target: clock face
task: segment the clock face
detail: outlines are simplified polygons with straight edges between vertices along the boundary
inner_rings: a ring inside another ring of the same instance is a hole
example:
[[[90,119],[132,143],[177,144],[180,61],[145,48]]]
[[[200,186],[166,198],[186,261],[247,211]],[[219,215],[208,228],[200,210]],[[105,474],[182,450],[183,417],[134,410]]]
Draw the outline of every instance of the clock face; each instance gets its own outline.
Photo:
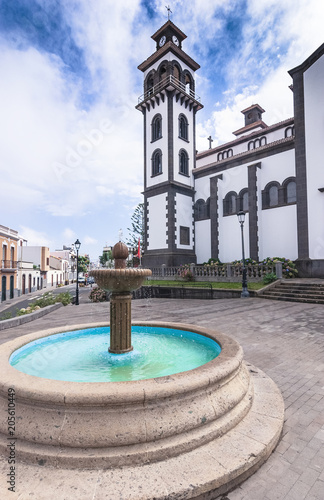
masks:
[[[178,46],[179,45],[179,41],[176,36],[173,36],[172,39],[173,43],[177,45]]]
[[[166,36],[162,36],[159,42],[159,46],[161,47],[165,44],[166,40]]]

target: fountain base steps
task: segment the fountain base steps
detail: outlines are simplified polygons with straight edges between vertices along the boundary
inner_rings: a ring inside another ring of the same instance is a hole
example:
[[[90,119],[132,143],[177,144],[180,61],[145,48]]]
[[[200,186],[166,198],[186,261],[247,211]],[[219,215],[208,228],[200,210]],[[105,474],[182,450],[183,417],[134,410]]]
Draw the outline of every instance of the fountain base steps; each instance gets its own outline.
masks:
[[[232,338],[219,332],[188,324],[151,322],[136,322],[136,326],[175,328],[194,332],[215,340],[222,347],[219,356],[198,368],[168,376],[128,382],[83,383],[52,380],[28,375],[15,369],[8,361],[13,351],[31,341],[59,333],[57,328],[23,336],[0,346],[0,414],[8,416],[8,395],[15,391],[15,420],[14,438],[9,435],[7,417],[0,420],[0,497],[24,500],[32,496],[38,500],[66,500],[70,498],[78,500],[110,500],[189,499],[210,500],[228,491],[254,473],[270,455],[279,441],[284,421],[284,403],[280,392],[274,382],[261,371],[245,362],[241,346]],[[8,481],[10,446],[14,447],[17,497],[8,491]],[[100,323],[95,325],[74,325],[59,332],[105,326]]]
[[[254,389],[254,396],[251,408],[242,420],[228,432],[209,442],[182,454],[153,463],[120,467],[109,469],[96,468],[84,470],[81,466],[79,469],[59,468],[45,466],[40,455],[38,466],[20,462],[16,464],[17,473],[16,496],[8,491],[6,475],[8,471],[7,456],[2,456],[0,468],[0,488],[1,498],[29,498],[28,492],[39,500],[64,500],[68,498],[83,500],[91,498],[95,500],[115,500],[115,498],[133,500],[178,500],[183,499],[210,500],[230,490],[254,473],[267,459],[276,446],[281,436],[284,414],[284,406],[281,394],[274,382],[260,370],[248,364]]]

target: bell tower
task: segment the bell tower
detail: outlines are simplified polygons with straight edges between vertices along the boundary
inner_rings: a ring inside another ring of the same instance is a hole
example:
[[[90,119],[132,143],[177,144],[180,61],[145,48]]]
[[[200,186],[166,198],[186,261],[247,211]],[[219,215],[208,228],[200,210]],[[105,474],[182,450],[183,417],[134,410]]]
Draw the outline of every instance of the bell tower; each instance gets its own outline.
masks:
[[[195,248],[193,207],[194,197],[194,183],[192,171],[195,167],[195,116],[197,111],[203,107],[195,91],[195,72],[200,66],[182,50],[182,44],[186,36],[173,22],[169,20],[151,37],[156,43],[156,51],[137,68],[144,73],[144,92],[140,97],[136,108],[142,112],[144,120],[144,191],[145,245],[143,261],[145,266],[150,267],[162,265],[175,266],[196,261]]]

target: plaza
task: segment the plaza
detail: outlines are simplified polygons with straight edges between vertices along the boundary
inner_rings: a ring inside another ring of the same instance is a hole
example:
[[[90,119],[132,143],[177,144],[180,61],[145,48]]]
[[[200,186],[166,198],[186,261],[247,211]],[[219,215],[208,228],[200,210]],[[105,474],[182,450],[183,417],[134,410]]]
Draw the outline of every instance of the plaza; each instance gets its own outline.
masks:
[[[181,322],[186,318],[186,322],[212,329],[231,336],[243,346],[245,361],[259,368],[272,378],[283,394],[285,405],[285,421],[282,437],[276,449],[267,461],[254,475],[230,492],[217,498],[224,500],[322,500],[324,492],[324,336],[324,311],[322,305],[284,302],[252,298],[248,299],[190,300],[154,299],[133,300],[133,320]],[[3,498],[16,498],[22,500],[30,498],[63,500],[71,498],[86,500],[90,498],[115,500],[116,496],[109,488],[103,470],[93,471],[84,481],[82,471],[65,469],[62,481],[55,484],[52,480],[57,473],[55,469],[31,466],[19,463],[17,467],[17,494],[8,496],[5,484],[6,461],[1,463],[1,489]],[[48,328],[109,320],[108,303],[91,303],[84,293],[79,307],[67,306],[40,319],[16,328],[5,330],[0,334],[2,343],[22,335]],[[124,485],[122,498],[141,498],[140,486],[130,481],[128,485]],[[173,498],[167,494],[171,486],[165,483],[165,498]],[[151,488],[153,498],[155,493],[152,479]]]

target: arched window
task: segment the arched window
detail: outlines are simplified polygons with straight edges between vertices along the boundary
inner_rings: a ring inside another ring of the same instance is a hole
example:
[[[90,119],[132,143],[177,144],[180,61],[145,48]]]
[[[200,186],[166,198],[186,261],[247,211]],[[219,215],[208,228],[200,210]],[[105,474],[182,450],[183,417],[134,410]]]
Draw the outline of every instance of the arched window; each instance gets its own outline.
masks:
[[[153,94],[154,88],[154,82],[153,75],[149,76],[149,77],[147,81],[147,94],[149,95]]]
[[[247,212],[249,209],[249,202],[248,191],[246,191],[243,193],[242,200],[242,207],[243,211]]]
[[[256,148],[260,147],[260,140],[258,139],[257,138],[254,142],[254,148]]]
[[[160,68],[159,77],[160,75],[160,80],[163,80],[166,76],[167,70],[165,65],[164,65]]]
[[[230,149],[228,151],[228,157],[232,157],[233,155],[233,151],[234,150]]]
[[[221,161],[223,159],[223,155],[221,151],[220,153],[218,153],[217,157],[217,161]]]
[[[154,151],[152,157],[152,176],[154,176],[158,175],[162,173],[162,153],[160,149],[158,149]]]
[[[265,136],[264,136],[260,138],[260,145],[263,146],[267,144],[267,140]]]
[[[198,199],[195,204],[194,209],[194,217],[196,221],[205,219],[205,203],[203,199]]]
[[[180,138],[185,140],[188,141],[188,122],[186,116],[182,114],[180,114],[179,117],[179,136]]]
[[[151,129],[152,135],[152,142],[161,138],[162,136],[162,118],[160,114],[156,114],[158,115],[155,115],[152,121]]]
[[[238,210],[243,210],[244,212],[248,212],[249,210],[249,203],[248,190],[249,189],[245,188],[241,190],[238,197]]]
[[[227,193],[223,201],[223,214],[224,216],[228,215],[232,215],[237,213],[237,194],[234,192],[231,192]]]
[[[180,80],[180,70],[178,66],[178,65],[175,64],[173,68],[173,73],[174,77],[178,80]]]
[[[269,198],[269,206],[272,207],[277,206],[278,204],[279,199],[278,198],[278,186],[274,185],[273,185],[269,188],[268,192]]]
[[[290,137],[294,135],[294,127],[287,127],[285,130],[285,138],[286,138]]]
[[[194,217],[195,221],[210,219],[210,199],[209,197],[206,201],[206,203],[203,199],[199,199],[195,202],[194,209]]]
[[[180,173],[187,176],[189,175],[189,170],[188,165],[189,161],[188,154],[185,150],[181,149],[179,153],[179,173]]]
[[[291,177],[286,179],[283,183],[284,193],[284,203],[287,204],[291,204],[296,203],[296,182],[295,177]]]
[[[248,144],[248,149],[249,151],[254,149],[254,141],[250,141]]]
[[[185,92],[189,95],[193,94],[194,89],[193,88],[193,81],[189,73],[186,73],[185,76]]]
[[[287,184],[286,189],[286,193],[287,193],[286,197],[287,203],[296,203],[296,183],[295,181],[291,181]]]

